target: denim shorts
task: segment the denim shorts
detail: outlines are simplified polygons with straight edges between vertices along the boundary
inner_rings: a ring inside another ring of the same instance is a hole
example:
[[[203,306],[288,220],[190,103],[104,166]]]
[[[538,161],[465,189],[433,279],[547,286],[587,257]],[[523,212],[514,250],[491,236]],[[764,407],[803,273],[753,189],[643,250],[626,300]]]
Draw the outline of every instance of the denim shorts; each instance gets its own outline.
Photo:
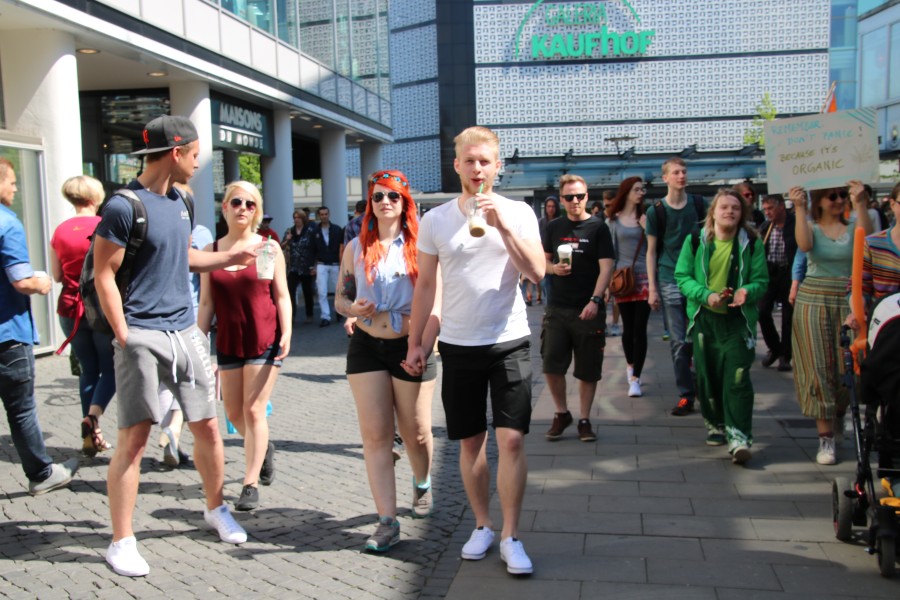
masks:
[[[423,375],[419,376],[412,376],[404,370],[400,363],[407,358],[408,344],[408,337],[385,339],[374,337],[356,326],[350,341],[347,354],[347,364],[346,371],[348,375],[380,371],[386,371],[393,377],[400,380],[413,382],[430,381],[436,379],[436,367],[433,355],[429,355]]]
[[[280,347],[276,344],[272,344],[263,351],[259,356],[247,358],[239,357],[217,352],[217,362],[219,370],[226,370],[239,369],[246,365],[272,365],[276,367],[282,367],[283,360],[276,360]]]

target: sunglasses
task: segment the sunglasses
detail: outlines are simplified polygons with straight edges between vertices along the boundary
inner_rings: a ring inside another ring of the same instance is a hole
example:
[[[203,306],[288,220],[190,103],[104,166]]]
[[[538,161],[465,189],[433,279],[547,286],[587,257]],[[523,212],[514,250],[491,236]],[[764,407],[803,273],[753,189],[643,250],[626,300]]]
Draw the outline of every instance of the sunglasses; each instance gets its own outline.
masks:
[[[230,201],[231,207],[236,209],[245,206],[248,211],[253,212],[256,210],[256,203],[254,200],[238,198],[239,197],[233,197]]]
[[[399,201],[401,197],[400,193],[395,191],[385,192],[379,192],[374,193],[372,197],[374,203],[381,203],[386,197],[391,203],[395,203]]]
[[[586,198],[587,194],[585,193],[578,194],[567,194],[562,196],[563,199],[570,202],[575,201],[582,201]]]
[[[849,196],[848,192],[844,191],[839,192],[835,193],[834,192],[825,197],[829,200],[833,202],[840,198],[843,200],[847,199]]]

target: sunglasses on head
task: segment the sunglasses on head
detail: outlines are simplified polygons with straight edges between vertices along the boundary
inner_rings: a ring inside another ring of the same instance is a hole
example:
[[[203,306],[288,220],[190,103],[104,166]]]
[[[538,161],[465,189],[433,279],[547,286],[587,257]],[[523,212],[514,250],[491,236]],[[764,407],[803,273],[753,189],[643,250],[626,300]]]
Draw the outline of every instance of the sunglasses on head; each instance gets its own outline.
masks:
[[[389,202],[395,203],[399,201],[401,197],[399,193],[395,191],[385,192],[379,192],[374,193],[372,197],[375,203],[379,203],[383,201],[385,197],[391,201]]]
[[[849,195],[847,191],[841,191],[836,193],[834,192],[825,197],[831,201],[835,201],[839,198],[843,199],[847,199]]]
[[[252,212],[256,210],[256,203],[254,200],[238,198],[239,197],[233,197],[230,201],[231,207],[236,209],[242,207],[240,206],[245,206],[248,211]]]
[[[582,201],[586,198],[587,194],[585,193],[581,193],[579,194],[567,194],[562,196],[562,198],[569,202],[577,200],[578,202]]]

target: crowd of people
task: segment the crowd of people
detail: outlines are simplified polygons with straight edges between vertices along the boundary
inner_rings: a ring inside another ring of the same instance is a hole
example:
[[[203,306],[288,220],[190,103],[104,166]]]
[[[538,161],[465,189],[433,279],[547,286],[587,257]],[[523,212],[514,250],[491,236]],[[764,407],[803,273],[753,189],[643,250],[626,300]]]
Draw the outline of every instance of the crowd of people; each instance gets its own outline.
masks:
[[[819,435],[818,463],[834,464],[847,399],[837,341],[842,324],[855,325],[846,300],[855,227],[871,233],[884,214],[870,212],[871,193],[858,181],[830,190],[790,189],[791,212],[779,194],[758,198],[750,183],[718,190],[710,202],[688,192],[687,163],[675,156],[660,168],[667,195],[648,204],[643,179],[629,176],[600,203],[590,203],[587,181],[574,173],[560,177],[558,195],[545,199],[539,219],[530,205],[503,197],[493,189],[501,166],[497,134],[484,127],[470,127],[456,136],[454,165],[462,191],[456,199],[420,215],[407,178],[400,170],[380,170],[368,176],[366,197],[345,230],[331,222],[327,207],[318,208],[316,223],[301,209],[281,237],[273,231],[258,187],[244,180],[228,184],[220,207],[224,228],[217,241],[194,222],[193,197],[186,185],[198,166],[199,137],[192,123],[184,117],[162,116],[145,126],[144,171],[102,205],[104,190],[98,180],[82,175],[66,181],[62,191],[76,215],[60,224],[51,239],[51,275],[61,286],[57,316],[80,365],[82,451],[88,456],[113,451],[107,477],[112,536],[105,559],[120,576],[148,575],[132,525],[139,488],[140,464],[155,424],[161,424],[165,463],[175,466],[186,460],[177,443],[184,420],[194,437],[194,460],[205,494],[204,518],[224,543],[241,544],[248,537],[224,500],[224,453],[215,400],[220,393],[227,421],[244,440],[245,471],[235,510],[248,511],[260,506],[259,486],[275,481],[275,447],[268,434],[269,398],[289,349],[301,290],[306,323],[312,323],[317,300],[322,328],[342,314],[349,337],[345,371],[357,411],[365,467],[378,520],[364,548],[384,553],[401,540],[393,443],[399,432],[412,472],[409,501],[412,517],[428,518],[438,501],[432,480],[432,399],[437,381],[436,350],[442,361],[441,396],[449,439],[460,442],[460,474],[476,525],[460,554],[464,560],[481,560],[493,546],[496,531],[489,509],[490,467],[487,458],[490,425],[498,448],[497,489],[500,502],[499,554],[510,574],[530,574],[534,568],[518,532],[528,468],[523,441],[531,426],[532,378],[528,305],[543,303],[540,350],[543,372],[556,411],[545,439],[557,442],[572,423],[581,442],[595,442],[598,432],[591,420],[606,347],[608,306],[621,320],[628,397],[641,398],[650,312],[661,310],[666,320],[677,391],[672,416],[689,416],[698,401],[709,446],[724,446],[736,465],[751,460],[754,392],[750,377],[759,323],[767,350],[761,366],[795,371],[796,394],[803,414],[814,419]],[[0,228],[5,276],[0,282],[0,391],[32,495],[67,486],[77,469],[78,459],[55,465],[47,455],[35,412],[33,346],[37,341],[28,296],[51,292],[51,276],[31,268],[21,223],[10,209],[17,189],[12,163],[0,158]],[[864,290],[874,300],[900,290],[900,234],[895,225],[866,239]],[[97,294],[111,332],[94,329],[85,317],[79,282],[88,252],[92,252]],[[99,423],[115,393],[118,399],[116,448],[105,439]],[[566,375],[571,364],[578,387],[577,420],[567,406]],[[131,245],[137,221],[134,202],[143,205],[145,233],[136,248]],[[900,214],[900,184],[886,201],[894,222]],[[781,306],[781,327],[772,317]]]

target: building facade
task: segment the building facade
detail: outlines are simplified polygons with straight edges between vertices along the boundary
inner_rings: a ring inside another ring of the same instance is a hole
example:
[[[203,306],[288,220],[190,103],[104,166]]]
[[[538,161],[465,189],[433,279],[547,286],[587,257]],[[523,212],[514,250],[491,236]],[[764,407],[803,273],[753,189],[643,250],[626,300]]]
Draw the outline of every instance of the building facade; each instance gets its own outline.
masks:
[[[900,160],[900,0],[860,1],[859,35],[859,75],[858,102],[860,106],[877,108],[881,156],[894,159],[895,169],[884,174],[888,179],[888,185],[895,183]]]

